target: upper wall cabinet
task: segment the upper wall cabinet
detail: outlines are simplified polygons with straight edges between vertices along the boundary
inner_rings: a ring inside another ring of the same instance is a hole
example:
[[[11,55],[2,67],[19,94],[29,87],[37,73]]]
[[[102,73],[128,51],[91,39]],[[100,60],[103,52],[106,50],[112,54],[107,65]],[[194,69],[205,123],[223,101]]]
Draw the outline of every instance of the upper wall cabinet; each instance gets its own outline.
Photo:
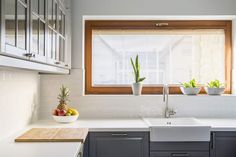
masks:
[[[0,37],[1,41],[0,48],[0,57],[9,57],[23,61],[28,62],[37,63],[39,68],[40,64],[66,69],[69,69],[71,65],[69,57],[71,52],[70,51],[70,43],[67,42],[68,36],[66,36],[68,30],[71,30],[65,28],[70,26],[65,23],[68,13],[63,3],[58,0],[1,0],[1,30]]]

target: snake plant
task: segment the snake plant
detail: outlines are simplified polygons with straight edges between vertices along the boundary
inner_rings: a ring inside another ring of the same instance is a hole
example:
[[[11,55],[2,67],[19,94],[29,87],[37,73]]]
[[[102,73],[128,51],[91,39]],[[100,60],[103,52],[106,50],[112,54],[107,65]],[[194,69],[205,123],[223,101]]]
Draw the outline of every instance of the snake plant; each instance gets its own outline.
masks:
[[[132,58],[130,58],[131,64],[133,68],[134,73],[134,77],[135,83],[139,83],[145,80],[145,77],[140,78],[140,68],[139,59],[138,55],[136,55],[135,62],[135,64]]]

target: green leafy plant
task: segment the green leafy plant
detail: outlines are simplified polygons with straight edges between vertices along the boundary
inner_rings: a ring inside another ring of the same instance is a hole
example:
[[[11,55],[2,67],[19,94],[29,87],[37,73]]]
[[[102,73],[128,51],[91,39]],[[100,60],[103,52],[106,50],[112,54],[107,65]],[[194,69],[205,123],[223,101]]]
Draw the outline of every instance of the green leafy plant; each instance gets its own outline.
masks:
[[[139,59],[138,54],[135,59],[135,64],[132,58],[130,58],[131,64],[133,68],[134,72],[134,75],[135,83],[137,83],[141,82],[145,80],[145,77],[140,78],[140,68]]]
[[[226,86],[223,84],[225,83],[219,83],[221,82],[217,79],[216,79],[214,80],[213,80],[208,83],[207,82],[207,87],[212,88],[218,88]]]
[[[197,83],[195,79],[191,79],[189,82],[181,83],[181,85],[185,88],[193,88],[197,87]]]

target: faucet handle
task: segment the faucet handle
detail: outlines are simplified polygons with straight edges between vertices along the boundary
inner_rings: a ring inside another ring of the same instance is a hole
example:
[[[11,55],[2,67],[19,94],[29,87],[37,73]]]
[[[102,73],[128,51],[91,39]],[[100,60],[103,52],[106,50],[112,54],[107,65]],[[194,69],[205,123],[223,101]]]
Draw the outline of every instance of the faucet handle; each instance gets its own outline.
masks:
[[[171,115],[175,115],[177,112],[177,110],[173,108],[170,108],[169,111],[170,116]]]

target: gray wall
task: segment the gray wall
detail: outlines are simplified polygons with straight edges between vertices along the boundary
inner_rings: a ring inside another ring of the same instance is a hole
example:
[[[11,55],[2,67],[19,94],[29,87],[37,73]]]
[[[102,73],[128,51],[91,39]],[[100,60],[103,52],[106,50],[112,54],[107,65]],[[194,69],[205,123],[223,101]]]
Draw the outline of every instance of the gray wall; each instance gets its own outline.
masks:
[[[158,15],[218,15],[236,15],[236,0],[71,0],[72,18],[72,60],[72,64],[74,68],[82,68],[83,63],[82,62],[82,16],[85,15]]]

